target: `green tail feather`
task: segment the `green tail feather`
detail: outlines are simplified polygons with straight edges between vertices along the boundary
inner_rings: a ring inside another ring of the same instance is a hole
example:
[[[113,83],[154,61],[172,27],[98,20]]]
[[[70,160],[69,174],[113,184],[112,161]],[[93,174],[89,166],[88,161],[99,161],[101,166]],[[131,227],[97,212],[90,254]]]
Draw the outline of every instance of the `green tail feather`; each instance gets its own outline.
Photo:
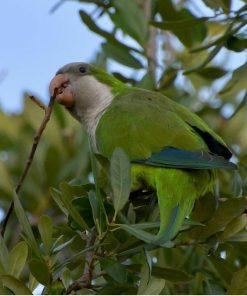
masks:
[[[185,217],[189,215],[193,208],[194,201],[211,189],[211,173],[205,170],[200,172],[180,170],[161,170],[156,177],[156,187],[160,211],[160,228],[153,243],[161,245],[164,244],[175,237],[179,231],[184,221]]]

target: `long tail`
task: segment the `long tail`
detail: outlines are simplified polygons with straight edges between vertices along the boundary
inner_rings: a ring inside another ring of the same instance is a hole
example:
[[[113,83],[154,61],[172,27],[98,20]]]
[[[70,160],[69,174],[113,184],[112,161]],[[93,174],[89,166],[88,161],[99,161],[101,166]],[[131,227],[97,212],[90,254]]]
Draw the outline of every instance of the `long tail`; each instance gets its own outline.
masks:
[[[189,215],[193,209],[194,201],[209,190],[211,189],[211,175],[209,171],[193,171],[170,169],[164,169],[158,171],[156,175],[156,187],[160,211],[160,228],[153,243],[158,244],[163,244],[172,239],[173,239],[180,229],[184,221],[185,217]]]

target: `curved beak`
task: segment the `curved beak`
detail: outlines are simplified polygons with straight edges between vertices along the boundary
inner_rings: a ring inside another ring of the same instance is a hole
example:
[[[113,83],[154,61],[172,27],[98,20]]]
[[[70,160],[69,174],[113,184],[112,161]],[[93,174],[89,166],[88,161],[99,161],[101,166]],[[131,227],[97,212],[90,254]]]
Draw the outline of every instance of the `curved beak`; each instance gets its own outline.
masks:
[[[58,74],[51,80],[49,88],[50,93],[51,97],[53,95],[56,88],[58,89],[57,95],[56,96],[56,100],[58,103],[63,105],[67,107],[71,107],[74,105],[75,101],[73,94],[72,89],[69,78],[69,75],[65,73],[61,74]]]

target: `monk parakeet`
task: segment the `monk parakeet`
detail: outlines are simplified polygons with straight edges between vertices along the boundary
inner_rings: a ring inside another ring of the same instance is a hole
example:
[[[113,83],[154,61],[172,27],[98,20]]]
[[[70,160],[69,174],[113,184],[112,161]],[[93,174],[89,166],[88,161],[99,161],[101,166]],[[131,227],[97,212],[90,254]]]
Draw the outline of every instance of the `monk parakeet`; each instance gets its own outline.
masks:
[[[178,232],[186,216],[190,214],[195,200],[207,192],[212,190],[215,178],[215,170],[221,168],[237,168],[230,160],[232,154],[223,140],[201,119],[186,108],[160,93],[127,85],[100,69],[85,63],[70,63],[60,69],[50,83],[50,91],[52,95],[55,88],[58,88],[57,101],[61,104],[80,122],[84,125],[91,140],[94,151],[110,159],[115,148],[120,147],[125,151],[131,162],[131,191],[151,188],[156,192],[160,211],[160,228],[155,241],[163,243],[173,238]]]

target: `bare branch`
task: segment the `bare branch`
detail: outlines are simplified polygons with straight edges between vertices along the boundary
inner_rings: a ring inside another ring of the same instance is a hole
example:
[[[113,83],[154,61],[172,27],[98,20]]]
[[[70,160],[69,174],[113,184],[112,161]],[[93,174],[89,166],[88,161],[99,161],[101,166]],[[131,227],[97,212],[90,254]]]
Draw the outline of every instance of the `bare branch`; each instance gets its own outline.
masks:
[[[29,95],[29,98],[38,106],[45,111],[46,111],[47,107],[38,99],[34,96],[33,95]]]
[[[40,126],[36,132],[34,137],[33,144],[26,163],[24,169],[15,189],[16,193],[18,194],[22,187],[24,181],[31,165],[39,142],[42,134],[50,118],[57,93],[57,89],[55,89],[54,94],[51,96],[49,104],[45,110],[45,114]],[[8,210],[2,225],[1,235],[4,236],[7,224],[12,213],[14,208],[14,202],[12,201],[10,206]],[[42,108],[40,105],[39,106]]]

